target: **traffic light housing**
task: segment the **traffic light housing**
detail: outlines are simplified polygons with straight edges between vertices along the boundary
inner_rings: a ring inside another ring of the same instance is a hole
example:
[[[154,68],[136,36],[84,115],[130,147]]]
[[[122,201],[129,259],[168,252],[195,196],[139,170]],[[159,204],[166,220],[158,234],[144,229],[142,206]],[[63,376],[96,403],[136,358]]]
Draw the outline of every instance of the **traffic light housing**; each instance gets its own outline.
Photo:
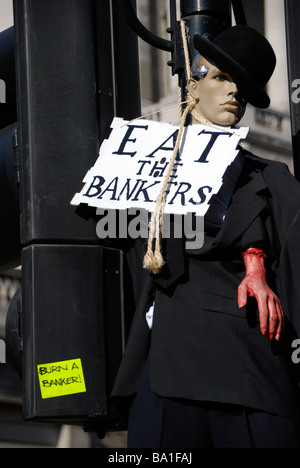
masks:
[[[130,281],[125,254],[119,249],[102,247],[96,233],[95,216],[83,207],[79,210],[70,206],[70,201],[78,190],[87,171],[96,161],[101,143],[109,135],[111,122],[116,114],[130,120],[140,114],[140,103],[137,38],[120,15],[120,1],[72,0],[14,0],[15,90],[18,116],[12,126],[5,129],[0,137],[0,148],[9,160],[10,179],[6,181],[10,191],[9,199],[16,209],[17,226],[8,220],[9,229],[17,233],[18,249],[14,243],[5,265],[22,265],[22,290],[12,302],[7,319],[7,336],[12,339],[10,349],[14,347],[14,361],[22,377],[23,387],[23,410],[25,420],[81,424],[100,433],[108,429],[120,428],[121,421],[109,398],[110,390],[123,353],[131,316],[127,311],[126,302],[131,302],[131,288],[124,300],[124,289]],[[17,341],[14,333],[20,316],[20,337]],[[4,177],[3,164],[0,157],[0,177]],[[50,394],[42,390],[54,386]],[[47,379],[43,375],[46,368]],[[20,344],[16,350],[16,341]]]

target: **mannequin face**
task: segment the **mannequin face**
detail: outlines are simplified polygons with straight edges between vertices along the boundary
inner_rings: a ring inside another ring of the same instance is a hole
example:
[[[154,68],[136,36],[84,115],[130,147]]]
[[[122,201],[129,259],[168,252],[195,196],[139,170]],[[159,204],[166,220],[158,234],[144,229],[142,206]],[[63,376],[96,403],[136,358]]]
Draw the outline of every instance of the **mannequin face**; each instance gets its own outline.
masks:
[[[197,102],[195,110],[202,117],[214,124],[222,126],[232,126],[237,125],[245,113],[247,102],[239,95],[237,86],[230,75],[221,71],[214,65],[208,62],[205,58],[201,58],[201,65],[206,65],[208,68],[208,72],[204,79],[197,80],[191,79],[188,84],[188,90],[190,94]]]

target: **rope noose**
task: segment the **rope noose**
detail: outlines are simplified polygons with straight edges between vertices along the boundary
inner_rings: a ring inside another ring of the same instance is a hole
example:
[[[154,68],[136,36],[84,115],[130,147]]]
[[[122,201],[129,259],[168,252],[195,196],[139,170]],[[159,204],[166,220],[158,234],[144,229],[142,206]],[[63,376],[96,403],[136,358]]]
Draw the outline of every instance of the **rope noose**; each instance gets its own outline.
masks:
[[[183,131],[187,116],[195,107],[197,101],[194,100],[188,104],[185,110],[181,115],[178,135],[168,170],[159,195],[156,201],[155,207],[151,217],[148,240],[147,251],[145,255],[143,264],[144,268],[150,270],[152,273],[157,274],[161,271],[165,263],[161,251],[161,242],[162,234],[163,216],[166,199],[166,192],[171,174],[173,170],[177,155],[180,145]],[[191,72],[185,24],[183,20],[181,20],[181,29],[183,41],[187,75],[189,80],[191,76]],[[154,234],[155,236],[155,247],[153,251],[153,246]]]

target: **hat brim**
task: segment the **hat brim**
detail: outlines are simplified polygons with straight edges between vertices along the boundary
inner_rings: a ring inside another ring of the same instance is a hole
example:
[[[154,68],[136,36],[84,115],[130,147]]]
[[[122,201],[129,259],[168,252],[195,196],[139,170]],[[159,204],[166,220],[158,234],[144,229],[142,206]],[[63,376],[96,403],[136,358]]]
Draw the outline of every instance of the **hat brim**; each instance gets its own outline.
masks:
[[[194,38],[194,44],[199,53],[210,62],[215,63],[220,70],[230,74],[235,81],[243,97],[251,104],[256,107],[265,109],[269,107],[270,103],[270,99],[266,92],[248,72],[234,59],[218,46],[201,35],[197,34]]]

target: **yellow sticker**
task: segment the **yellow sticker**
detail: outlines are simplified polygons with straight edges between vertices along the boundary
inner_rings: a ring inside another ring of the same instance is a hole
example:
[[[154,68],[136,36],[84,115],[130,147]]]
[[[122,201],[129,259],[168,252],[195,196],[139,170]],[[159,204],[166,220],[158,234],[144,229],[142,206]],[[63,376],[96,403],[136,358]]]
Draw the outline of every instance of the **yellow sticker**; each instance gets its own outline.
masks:
[[[37,366],[42,399],[46,399],[51,398],[69,395],[86,392],[86,389],[81,360],[82,359],[75,359],[73,360],[63,361],[46,364],[42,364]]]

